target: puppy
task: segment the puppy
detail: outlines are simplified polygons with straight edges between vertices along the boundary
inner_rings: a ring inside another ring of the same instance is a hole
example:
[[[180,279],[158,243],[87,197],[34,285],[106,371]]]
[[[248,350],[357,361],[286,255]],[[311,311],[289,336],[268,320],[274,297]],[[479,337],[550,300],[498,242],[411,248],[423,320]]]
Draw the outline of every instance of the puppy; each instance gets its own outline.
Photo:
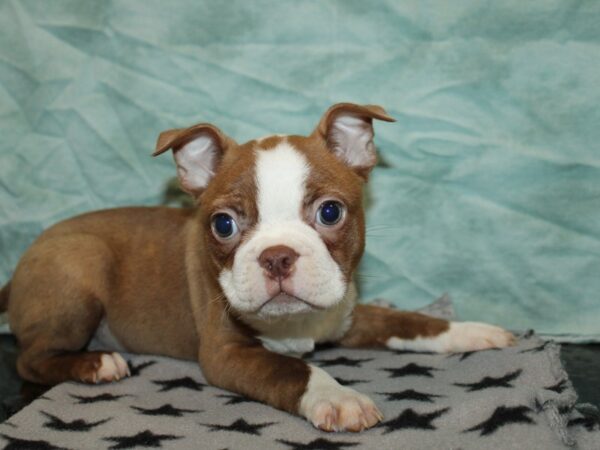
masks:
[[[350,388],[341,386],[328,373],[293,356],[311,351],[316,343],[333,342],[346,347],[365,347],[447,352],[461,352],[512,345],[514,337],[502,329],[487,324],[450,322],[415,313],[357,304],[353,276],[366,244],[361,190],[376,161],[372,120],[395,121],[379,106],[339,103],[328,109],[310,136],[271,136],[239,145],[210,123],[160,133],[154,156],[172,149],[181,186],[198,202],[196,209],[126,208],[89,213],[60,223],[45,231],[22,257],[10,282],[0,292],[0,307],[8,308],[10,325],[19,342],[18,373],[25,379],[48,385],[73,380],[91,383],[115,381],[130,374],[126,363],[116,350],[157,354],[198,361],[208,382],[308,419],[314,426],[327,431],[359,431],[373,426],[383,418],[372,400]],[[108,331],[114,346],[100,351],[87,350],[87,344],[99,329]]]

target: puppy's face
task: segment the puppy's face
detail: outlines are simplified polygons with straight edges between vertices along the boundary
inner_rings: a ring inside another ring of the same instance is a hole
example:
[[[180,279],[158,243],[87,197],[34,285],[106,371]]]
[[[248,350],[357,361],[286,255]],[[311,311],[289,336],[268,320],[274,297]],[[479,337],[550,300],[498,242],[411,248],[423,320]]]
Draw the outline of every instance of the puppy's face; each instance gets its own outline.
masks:
[[[343,299],[364,248],[364,217],[361,202],[363,184],[367,173],[375,162],[371,122],[372,117],[390,119],[380,108],[343,104],[348,107],[332,107],[311,136],[273,136],[238,145],[215,129],[195,133],[176,149],[175,155],[182,185],[194,194],[191,183],[204,184],[197,193],[200,206],[205,245],[218,275],[218,281],[230,305],[239,312],[264,318],[301,313],[330,308]],[[204,165],[190,164],[192,159],[201,159]]]
[[[344,297],[353,271],[362,253],[364,245],[364,222],[361,204],[361,190],[363,179],[336,158],[316,139],[289,136],[253,141],[228,152],[218,172],[199,199],[204,211],[207,247],[219,270],[219,282],[230,304],[240,312],[257,314],[264,317],[304,312],[331,307]]]

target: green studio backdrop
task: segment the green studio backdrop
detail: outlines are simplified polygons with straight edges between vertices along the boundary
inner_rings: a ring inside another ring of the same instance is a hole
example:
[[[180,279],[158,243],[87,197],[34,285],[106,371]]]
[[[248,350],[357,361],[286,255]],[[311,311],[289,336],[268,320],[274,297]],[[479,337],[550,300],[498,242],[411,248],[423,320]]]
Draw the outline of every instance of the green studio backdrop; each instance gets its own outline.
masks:
[[[373,172],[368,192],[368,246],[358,275],[364,299],[383,297],[404,308],[417,308],[448,291],[462,319],[494,322],[513,329],[531,328],[573,339],[600,338],[600,2],[588,1],[289,1],[4,1],[0,3],[0,283],[8,280],[22,252],[42,230],[58,220],[86,211],[129,204],[151,205],[160,203],[167,181],[175,172],[171,157],[150,158],[159,131],[209,121],[240,141],[272,133],[309,133],[329,104],[340,101],[382,104],[398,121],[394,124],[376,123],[376,139],[383,162]]]

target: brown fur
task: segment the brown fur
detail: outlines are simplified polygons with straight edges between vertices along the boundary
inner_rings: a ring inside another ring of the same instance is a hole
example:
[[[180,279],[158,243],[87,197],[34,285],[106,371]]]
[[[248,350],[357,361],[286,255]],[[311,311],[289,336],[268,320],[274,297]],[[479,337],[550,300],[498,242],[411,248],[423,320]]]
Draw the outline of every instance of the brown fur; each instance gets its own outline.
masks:
[[[434,337],[448,330],[449,324],[446,320],[438,319],[418,313],[412,312],[396,311],[372,305],[357,305],[353,312],[353,322],[351,328],[341,340],[339,344],[349,347],[385,347],[386,342],[392,337],[411,340],[420,337],[426,338]]]
[[[0,289],[0,313],[4,312],[6,311],[8,307],[8,303],[10,292],[10,283],[7,283],[5,286]]]
[[[101,320],[105,318],[112,333],[129,352],[158,354],[199,361],[204,374],[209,382],[293,413],[298,412],[298,403],[307,386],[311,369],[302,360],[272,353],[263,347],[252,329],[239,320],[224,297],[217,280],[222,267],[231,267],[236,246],[245,239],[258,219],[254,176],[255,148],[274,148],[283,138],[274,137],[239,145],[211,125],[201,124],[186,129],[170,130],[160,135],[155,155],[173,147],[175,151],[199,133],[211,133],[219,143],[219,171],[203,192],[194,192],[199,207],[195,209],[147,208],[122,208],[87,214],[62,222],[43,233],[25,254],[16,269],[12,281],[0,293],[0,308],[8,303],[10,324],[22,347],[17,368],[22,377],[35,382],[52,384],[67,380],[92,381],[102,353],[83,351]],[[304,212],[310,221],[311,205],[322,195],[334,195],[348,207],[347,219],[335,233],[322,235],[331,253],[349,281],[364,250],[364,222],[361,194],[367,168],[350,169],[329,152],[327,128],[332,116],[345,109],[370,119],[393,120],[379,107],[343,104],[329,110],[311,137],[291,136],[288,141],[306,156],[313,170],[307,184],[308,195]],[[389,313],[381,309],[359,306],[356,310],[352,327],[341,341],[343,345],[355,346],[380,345],[392,334],[400,337],[433,336],[448,329],[446,322],[410,313]],[[225,207],[236,211],[242,233],[239,241],[226,244],[218,241],[210,230],[212,214]]]

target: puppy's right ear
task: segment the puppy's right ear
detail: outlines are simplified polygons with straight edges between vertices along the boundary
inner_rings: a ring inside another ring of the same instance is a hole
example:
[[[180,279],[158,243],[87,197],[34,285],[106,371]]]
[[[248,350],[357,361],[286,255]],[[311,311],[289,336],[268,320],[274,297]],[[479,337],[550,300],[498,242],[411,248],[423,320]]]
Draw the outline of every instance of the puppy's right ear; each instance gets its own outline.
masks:
[[[164,131],[159,135],[153,156],[159,155],[172,148],[178,175],[182,189],[194,196],[198,195],[208,184],[227,149],[235,145],[235,141],[224,134],[217,128],[212,125],[202,123],[183,129],[175,129]]]

